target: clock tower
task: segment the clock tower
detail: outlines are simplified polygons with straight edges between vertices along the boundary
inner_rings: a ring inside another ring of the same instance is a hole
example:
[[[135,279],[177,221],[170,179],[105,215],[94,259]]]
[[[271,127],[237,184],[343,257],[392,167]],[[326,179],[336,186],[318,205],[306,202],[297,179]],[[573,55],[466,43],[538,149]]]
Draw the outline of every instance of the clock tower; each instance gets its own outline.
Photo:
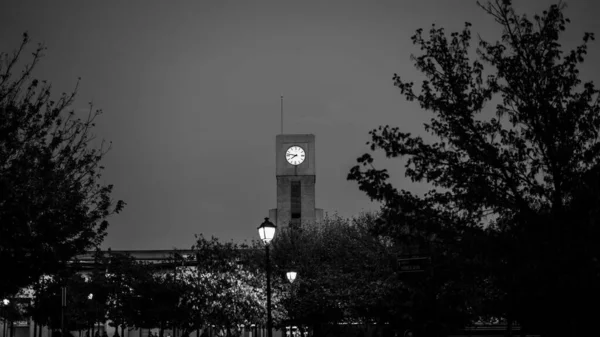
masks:
[[[321,221],[323,216],[323,210],[315,208],[315,185],[316,181],[315,138],[314,134],[281,134],[276,136],[275,148],[277,193],[277,208],[269,210],[269,217],[279,228],[284,228],[290,225],[296,225]]]

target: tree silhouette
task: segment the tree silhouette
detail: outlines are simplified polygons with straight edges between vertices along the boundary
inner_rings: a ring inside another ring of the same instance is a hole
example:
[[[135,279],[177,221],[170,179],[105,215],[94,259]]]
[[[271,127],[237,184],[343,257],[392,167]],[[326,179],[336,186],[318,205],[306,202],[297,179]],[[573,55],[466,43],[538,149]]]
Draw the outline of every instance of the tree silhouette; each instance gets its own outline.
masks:
[[[446,35],[444,29],[432,26],[426,38],[420,28],[412,38],[423,54],[412,57],[416,67],[426,76],[419,92],[414,91],[414,83],[394,74],[394,84],[409,101],[417,101],[420,107],[433,113],[433,118],[423,128],[438,139],[429,143],[396,127],[385,126],[371,131],[371,150],[383,150],[388,158],[407,157],[405,175],[414,182],[427,182],[434,188],[422,197],[395,188],[387,181],[389,174],[385,169],[375,169],[370,153],[358,158],[359,164],[351,169],[348,179],[357,181],[360,189],[373,199],[382,202],[381,230],[401,237],[399,229],[410,228],[425,234],[422,238],[408,237],[422,246],[448,248],[451,242],[461,266],[469,261],[459,261],[467,256],[481,275],[478,282],[492,283],[481,302],[487,302],[487,310],[506,318],[508,322],[519,321],[525,329],[542,332],[546,335],[575,335],[592,331],[591,323],[598,312],[591,309],[598,298],[598,261],[597,184],[600,143],[598,137],[600,122],[598,91],[592,82],[584,83],[580,80],[578,67],[584,60],[588,44],[595,36],[585,32],[581,45],[565,54],[559,42],[569,20],[563,16],[564,4],[560,3],[531,18],[516,13],[509,0],[496,0],[479,6],[503,28],[500,41],[490,42],[479,39],[474,61],[471,56],[471,25],[467,23],[462,31]],[[495,117],[487,118],[484,114],[490,104],[495,104]]]
[[[124,205],[123,201],[113,202],[110,197],[113,185],[102,185],[98,182],[103,168],[99,163],[108,150],[102,145],[99,149],[90,147],[94,138],[90,133],[94,126],[94,120],[102,111],[91,108],[87,119],[78,118],[71,107],[77,90],[71,94],[63,94],[55,101],[51,99],[50,84],[31,78],[33,70],[43,56],[45,48],[40,45],[34,50],[32,61],[26,65],[20,75],[12,75],[30,40],[25,33],[21,45],[14,54],[0,53],[0,262],[5,270],[11,270],[0,278],[0,297],[16,293],[19,289],[37,282],[41,275],[58,273],[72,257],[100,244],[106,233],[108,216],[121,210]]]

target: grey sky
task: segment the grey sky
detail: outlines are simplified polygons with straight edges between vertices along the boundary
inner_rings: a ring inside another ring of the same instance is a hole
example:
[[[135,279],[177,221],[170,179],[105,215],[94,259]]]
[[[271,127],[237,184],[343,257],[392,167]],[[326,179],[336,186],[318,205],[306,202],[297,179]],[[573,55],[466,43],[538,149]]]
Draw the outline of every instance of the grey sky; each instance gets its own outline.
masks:
[[[275,136],[279,131],[279,94],[285,95],[285,133],[312,133],[316,135],[317,185],[317,207],[349,217],[362,211],[378,209],[346,176],[355,159],[367,150],[368,131],[382,124],[396,125],[407,131],[422,133],[422,123],[430,118],[415,104],[406,102],[392,84],[393,72],[417,82],[421,79],[408,57],[418,51],[409,40],[416,29],[436,24],[452,31],[461,29],[466,20],[473,24],[472,30],[487,39],[499,38],[498,26],[471,0],[369,1],[147,1],[4,1],[0,6],[0,51],[10,51],[17,47],[22,33],[28,30],[34,42],[44,42],[49,49],[35,76],[52,82],[55,96],[74,87],[77,77],[82,77],[76,109],[83,109],[90,100],[104,111],[93,133],[114,143],[105,160],[104,181],[115,185],[114,197],[129,203],[123,213],[112,218],[105,246],[115,249],[145,249],[190,248],[194,232],[236,241],[257,237],[256,228],[275,205]],[[568,1],[567,15],[572,21],[565,36],[570,41],[579,42],[584,31],[600,32],[600,25],[594,16],[599,12],[596,0]],[[390,168],[395,186],[419,192],[425,187],[404,181],[400,163],[381,160],[376,166]],[[554,1],[516,1],[518,9],[532,13],[541,11]],[[598,72],[593,60],[599,57],[597,42],[590,50],[583,78],[592,79]]]

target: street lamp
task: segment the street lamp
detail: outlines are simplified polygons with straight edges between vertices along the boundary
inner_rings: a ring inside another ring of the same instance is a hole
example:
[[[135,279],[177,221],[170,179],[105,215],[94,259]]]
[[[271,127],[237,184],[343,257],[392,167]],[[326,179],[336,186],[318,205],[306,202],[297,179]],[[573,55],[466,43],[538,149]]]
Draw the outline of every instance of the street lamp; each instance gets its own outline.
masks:
[[[5,299],[2,300],[3,308],[3,324],[3,337],[7,337],[6,336],[8,329],[8,324],[7,326],[8,318],[8,310],[5,308],[10,304],[10,300],[9,300],[5,298]]]
[[[291,285],[293,283],[296,278],[297,274],[298,273],[294,271],[290,271],[286,273],[287,278]]]
[[[275,234],[276,226],[268,220],[270,219],[268,218],[264,218],[265,220],[258,228],[260,239],[268,246]]]
[[[258,230],[260,238],[264,243],[266,248],[266,264],[267,288],[266,286],[267,292],[267,337],[272,337],[272,328],[271,305],[271,299],[270,276],[269,246],[269,245],[275,234],[276,226],[270,222],[268,216],[263,223],[258,227]]]
[[[286,276],[292,288],[291,291],[292,307],[293,305],[293,283],[295,280],[297,276],[297,272],[293,271],[290,271],[286,273]],[[290,313],[290,337],[294,336],[293,335],[293,325],[292,316]]]
[[[89,327],[88,328],[88,335],[89,337],[93,337],[94,333],[94,329],[96,314],[96,310],[94,310],[94,320],[93,318],[94,323]],[[87,296],[88,300],[92,301],[94,296],[93,293],[91,293]],[[93,307],[96,309],[96,306]]]
[[[192,309],[194,313],[198,313],[197,317],[199,318],[199,310],[197,305],[195,303],[192,308]],[[198,326],[196,327],[197,329],[196,337],[200,337],[200,326],[199,322],[200,320],[198,318]]]

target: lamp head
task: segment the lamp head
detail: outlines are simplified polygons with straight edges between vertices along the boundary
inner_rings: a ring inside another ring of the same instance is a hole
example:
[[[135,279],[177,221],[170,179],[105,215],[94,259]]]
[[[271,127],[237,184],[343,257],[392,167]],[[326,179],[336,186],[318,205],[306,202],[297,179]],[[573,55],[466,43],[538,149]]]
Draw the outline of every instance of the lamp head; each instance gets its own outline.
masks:
[[[294,271],[290,271],[286,273],[287,278],[290,283],[293,283],[297,276],[297,272]]]
[[[3,299],[3,301],[2,301],[5,306],[9,304],[10,302],[11,301],[7,299]]]
[[[269,221],[269,218],[265,218],[265,221],[258,227],[259,235],[261,239],[264,243],[268,245],[271,241],[275,235],[276,227],[274,224]]]
[[[91,293],[88,295],[88,299],[91,300],[93,299],[93,293]]]

